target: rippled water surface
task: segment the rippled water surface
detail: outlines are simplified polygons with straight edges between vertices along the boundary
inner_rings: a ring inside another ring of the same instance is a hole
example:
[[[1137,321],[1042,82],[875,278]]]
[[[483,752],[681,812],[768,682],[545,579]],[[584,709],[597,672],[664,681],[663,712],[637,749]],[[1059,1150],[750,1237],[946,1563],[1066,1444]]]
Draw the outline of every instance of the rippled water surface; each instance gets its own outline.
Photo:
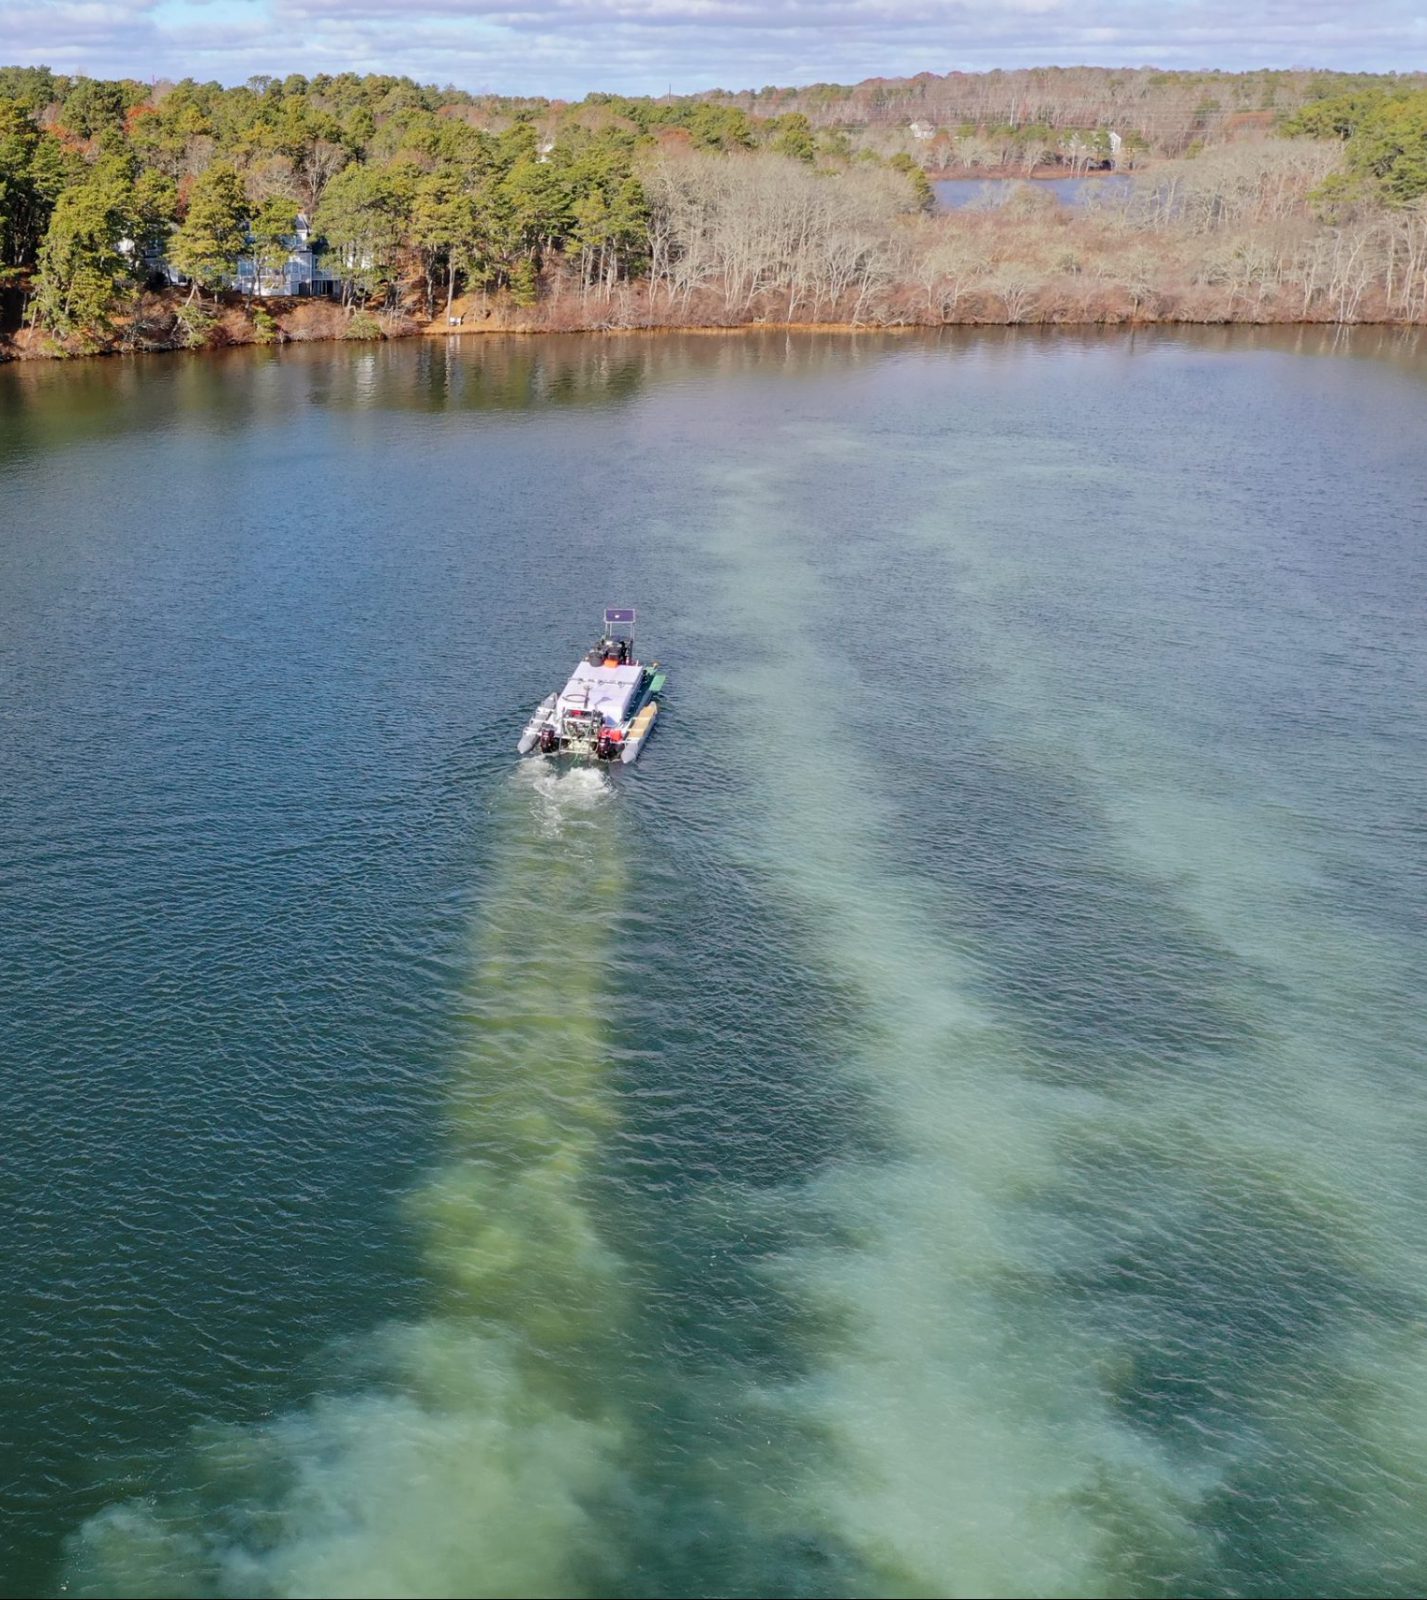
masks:
[[[4,1087],[0,1580],[6,1593],[273,1595],[1418,1594],[1427,1584],[1427,1151],[1423,782],[1427,775],[1427,353],[1395,335],[1020,336],[1014,331],[952,337],[599,339],[344,346],[0,371],[0,962]],[[610,775],[517,762],[514,737],[612,601],[638,604],[644,643],[670,667],[668,711],[639,766]]]

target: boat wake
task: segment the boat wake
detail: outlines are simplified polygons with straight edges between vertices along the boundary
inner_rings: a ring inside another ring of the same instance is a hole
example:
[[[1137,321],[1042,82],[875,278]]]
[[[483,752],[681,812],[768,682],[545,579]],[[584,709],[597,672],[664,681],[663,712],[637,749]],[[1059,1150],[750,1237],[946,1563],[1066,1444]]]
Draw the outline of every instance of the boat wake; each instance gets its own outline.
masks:
[[[354,1392],[322,1394],[305,1409],[263,1424],[205,1430],[190,1443],[176,1471],[177,1487],[152,1501],[123,1503],[89,1520],[71,1542],[67,1588],[76,1594],[351,1595],[573,1595],[599,1589],[605,1549],[603,1502],[618,1481],[623,1422],[604,1375],[623,1319],[621,1262],[600,1234],[583,1189],[611,1117],[603,1086],[610,1052],[601,1003],[612,982],[623,871],[613,818],[601,814],[609,786],[598,772],[518,775],[497,797],[497,860],[462,1016],[469,1040],[450,1082],[446,1160],[413,1197],[433,1289],[429,1316],[372,1334],[361,1357],[371,1377]],[[530,875],[538,870],[543,893],[529,895]]]
[[[562,836],[569,821],[586,815],[608,803],[614,795],[613,781],[607,769],[591,766],[566,766],[544,761],[534,760],[521,763],[514,771],[511,782],[530,793],[535,803],[534,822],[542,838],[555,839]]]
[[[1120,1415],[1106,1378],[1118,1352],[1077,1323],[1055,1287],[1079,1246],[1054,1212],[1067,1178],[1061,1150],[1085,1105],[1039,1078],[1017,1029],[983,1000],[973,957],[929,914],[915,873],[892,868],[876,847],[888,830],[875,769],[851,745],[801,738],[801,707],[838,703],[843,667],[786,620],[826,610],[815,570],[779,532],[794,520],[762,480],[744,473],[720,484],[717,531],[703,530],[737,594],[751,660],[723,701],[745,740],[748,812],[757,814],[757,869],[807,931],[808,952],[843,994],[855,1025],[828,1035],[828,1067],[867,1093],[878,1154],[831,1161],[815,1181],[785,1193],[787,1235],[804,1239],[767,1268],[805,1315],[804,1372],[775,1387],[759,1379],[728,1404],[814,1444],[775,1500],[748,1509],[766,1537],[808,1540],[826,1552],[852,1552],[867,1592],[890,1595],[1156,1593],[1205,1558],[1193,1511],[1203,1485]],[[754,641],[777,637],[777,655],[754,656]]]

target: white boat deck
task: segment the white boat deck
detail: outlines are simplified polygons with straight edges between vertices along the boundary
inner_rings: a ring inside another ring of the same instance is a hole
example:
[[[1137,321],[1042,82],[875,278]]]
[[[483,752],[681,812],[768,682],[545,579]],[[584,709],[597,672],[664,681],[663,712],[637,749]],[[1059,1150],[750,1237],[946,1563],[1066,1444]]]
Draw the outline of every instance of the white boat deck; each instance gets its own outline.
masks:
[[[643,675],[643,668],[636,664],[616,666],[592,665],[586,661],[580,661],[560,695],[556,710],[557,718],[569,710],[593,710],[599,712],[606,726],[621,724],[626,720]]]

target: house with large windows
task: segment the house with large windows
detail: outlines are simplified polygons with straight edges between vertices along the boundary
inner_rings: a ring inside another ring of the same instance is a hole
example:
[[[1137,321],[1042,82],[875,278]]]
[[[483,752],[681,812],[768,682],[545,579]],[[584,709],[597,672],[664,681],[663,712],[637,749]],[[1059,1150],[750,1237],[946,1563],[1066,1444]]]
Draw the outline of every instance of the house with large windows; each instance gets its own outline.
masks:
[[[295,212],[292,232],[281,239],[288,253],[282,263],[259,262],[256,252],[240,255],[234,275],[225,280],[225,286],[244,295],[262,297],[333,297],[341,294],[345,280],[331,269],[337,264],[322,238],[314,233],[307,215]],[[170,264],[162,244],[153,240],[141,245],[129,237],[118,240],[118,250],[155,286],[165,284],[186,288],[190,281]]]
[[[313,231],[306,213],[295,213],[293,232],[282,239],[289,255],[280,265],[259,262],[255,253],[240,256],[232,286],[241,293],[263,297],[335,296],[342,291],[342,279],[330,272],[325,242]]]

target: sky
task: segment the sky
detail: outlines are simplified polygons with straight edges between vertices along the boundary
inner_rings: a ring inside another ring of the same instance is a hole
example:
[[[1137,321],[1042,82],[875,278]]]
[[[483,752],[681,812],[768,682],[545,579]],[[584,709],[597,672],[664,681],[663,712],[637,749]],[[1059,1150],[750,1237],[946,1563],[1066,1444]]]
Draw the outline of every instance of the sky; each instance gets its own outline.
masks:
[[[1146,65],[1240,69],[1262,66],[1414,71],[1427,67],[1427,0],[0,0],[0,64],[45,64],[59,71],[149,79],[191,76],[236,84],[257,73],[382,71],[466,89],[575,98],[593,89],[640,93],[857,80],[871,76],[1041,65]]]

